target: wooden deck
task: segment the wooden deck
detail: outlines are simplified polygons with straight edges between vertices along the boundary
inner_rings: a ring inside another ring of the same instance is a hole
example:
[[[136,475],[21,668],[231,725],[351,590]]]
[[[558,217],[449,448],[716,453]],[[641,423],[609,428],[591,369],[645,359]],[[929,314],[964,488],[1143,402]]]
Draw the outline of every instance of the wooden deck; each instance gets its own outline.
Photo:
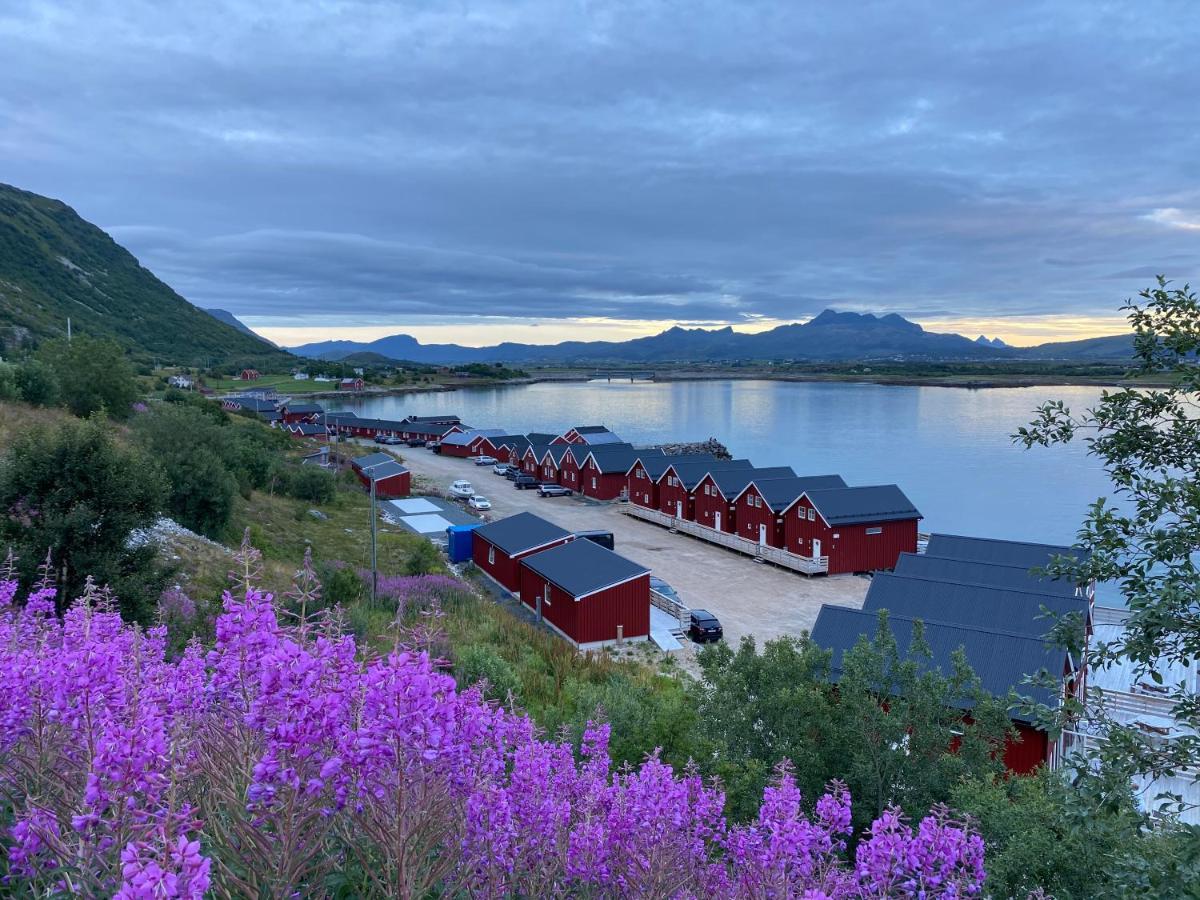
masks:
[[[741,537],[631,503],[622,507],[622,511],[626,514],[670,529],[744,554],[753,558],[808,575],[828,574],[828,557],[812,558],[797,555],[781,549],[759,544]]]

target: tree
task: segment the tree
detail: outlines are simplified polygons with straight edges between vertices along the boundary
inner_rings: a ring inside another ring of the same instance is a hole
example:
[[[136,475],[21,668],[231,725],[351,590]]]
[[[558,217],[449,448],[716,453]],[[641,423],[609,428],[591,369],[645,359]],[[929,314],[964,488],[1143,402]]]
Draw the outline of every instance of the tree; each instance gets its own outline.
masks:
[[[17,366],[14,374],[19,398],[32,406],[52,406],[58,402],[59,388],[53,371],[36,359],[28,359]]]
[[[1141,303],[1131,300],[1124,306],[1134,332],[1135,367],[1131,375],[1168,375],[1170,386],[1151,389],[1128,387],[1103,393],[1096,407],[1076,415],[1059,400],[1040,407],[1036,421],[1016,434],[1013,439],[1026,447],[1064,444],[1083,434],[1089,454],[1099,459],[1111,481],[1116,502],[1103,497],[1093,504],[1078,534],[1079,558],[1057,558],[1047,571],[1083,584],[1093,579],[1118,585],[1130,612],[1122,633],[1116,641],[1098,642],[1087,648],[1087,664],[1094,670],[1123,662],[1132,663],[1136,677],[1160,684],[1175,703],[1176,735],[1167,741],[1119,723],[1104,712],[1103,693],[1092,686],[1086,707],[1080,700],[1069,704],[1050,723],[1057,728],[1067,727],[1086,714],[1106,736],[1078,758],[1077,778],[1104,781],[1117,790],[1134,775],[1170,776],[1200,764],[1200,696],[1187,684],[1165,684],[1163,672],[1174,665],[1190,672],[1200,655],[1200,617],[1197,613],[1200,579],[1196,550],[1200,545],[1200,376],[1200,302],[1187,285],[1177,290],[1160,276],[1157,286],[1140,292]],[[1182,797],[1161,797],[1169,810],[1182,811]]]
[[[881,615],[878,633],[846,653],[836,688],[829,681],[829,653],[807,639],[784,638],[767,642],[760,655],[751,639],[744,639],[736,653],[721,644],[706,648],[698,656],[702,672],[699,734],[714,744],[704,756],[729,787],[731,811],[737,816],[751,813],[753,800],[781,760],[790,760],[803,794],[817,797],[820,787],[834,777],[844,781],[860,801],[856,821],[863,826],[890,804],[898,805],[911,815],[923,815],[935,804],[949,800],[953,787],[964,778],[991,779],[1002,772],[1001,751],[1009,726],[1004,702],[984,693],[961,653],[955,655],[953,671],[945,674],[929,666],[929,652],[918,626],[908,655],[900,654],[885,615]],[[970,702],[971,718],[966,721],[960,708],[964,699]]]
[[[18,386],[15,367],[6,363],[0,363],[0,401],[10,401],[20,399],[20,394]]]
[[[39,354],[40,359],[53,371],[59,387],[61,402],[77,416],[86,417],[102,409],[114,418],[121,419],[128,417],[133,403],[137,400],[139,393],[132,366],[121,347],[115,342],[78,336],[71,341],[61,340],[48,343]]]
[[[151,545],[130,546],[130,532],[150,526],[161,512],[165,488],[159,468],[143,454],[117,446],[102,421],[92,420],[65,425],[54,431],[38,428],[18,436],[0,463],[0,538],[18,554],[21,577],[28,584],[49,551],[60,588],[60,604],[79,595],[88,575],[116,591],[123,613],[135,620],[149,622],[167,573],[156,563],[156,549]]]

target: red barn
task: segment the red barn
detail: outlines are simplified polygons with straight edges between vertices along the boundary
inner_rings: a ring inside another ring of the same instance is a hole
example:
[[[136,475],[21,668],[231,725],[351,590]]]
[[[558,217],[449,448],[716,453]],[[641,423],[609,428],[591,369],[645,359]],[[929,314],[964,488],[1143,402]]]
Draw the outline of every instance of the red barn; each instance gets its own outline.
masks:
[[[300,423],[316,423],[321,417],[324,411],[321,405],[314,403],[289,402],[280,407],[282,421],[287,424]]]
[[[344,378],[339,381],[336,388],[341,391],[345,391],[360,392],[364,390],[365,385],[364,380],[360,377]]]
[[[245,381],[257,380],[261,377],[261,373],[257,370],[252,368],[242,369],[238,376],[239,379]]]
[[[636,451],[632,446],[624,444],[602,445],[592,448],[583,462],[580,472],[580,491],[586,496],[599,500],[613,500],[622,496],[628,489],[628,481],[627,472],[639,454],[645,456],[651,451]]]
[[[375,452],[373,453],[351,459],[351,468],[363,483],[367,485],[368,481],[362,473],[364,470],[376,465],[386,462],[396,461],[395,457],[388,453],[384,452]]]
[[[734,501],[751,482],[757,480],[761,481],[796,477],[794,472],[789,466],[757,469],[718,469],[707,473],[697,485],[694,495],[694,522],[726,533],[736,533],[735,522],[736,505]]]
[[[732,460],[681,462],[672,462],[657,481],[659,509],[663,513],[694,522],[694,510],[695,492],[701,480],[711,471],[721,471],[733,469],[743,469],[748,470],[752,468],[750,461],[745,459]]]
[[[785,547],[784,511],[796,501],[807,489],[845,487],[845,482],[836,475],[753,480],[735,499],[732,514],[735,519],[736,534],[761,545],[781,548]]]
[[[650,634],[650,570],[588,540],[576,540],[529,556],[520,562],[521,601],[543,620],[577,647],[590,648],[607,645],[620,640],[646,640]]]
[[[411,489],[411,475],[408,469],[393,459],[393,460],[365,467],[359,470],[358,475],[359,479],[369,491],[372,480],[375,484],[376,498],[381,499],[398,499],[408,497]]]
[[[490,454],[493,449],[489,443],[487,450],[481,449],[486,439],[490,436],[497,436],[503,434],[503,429],[472,429],[444,436],[441,440],[441,454],[445,456],[451,456],[464,458],[484,454]]]
[[[520,561],[527,556],[573,540],[573,534],[531,513],[523,512],[479,527],[473,531],[473,561],[485,572],[511,592],[520,590]]]
[[[791,553],[816,559],[828,557],[828,574],[863,572],[894,568],[900,553],[916,553],[918,524],[922,516],[896,484],[807,490],[783,511],[783,546]]]

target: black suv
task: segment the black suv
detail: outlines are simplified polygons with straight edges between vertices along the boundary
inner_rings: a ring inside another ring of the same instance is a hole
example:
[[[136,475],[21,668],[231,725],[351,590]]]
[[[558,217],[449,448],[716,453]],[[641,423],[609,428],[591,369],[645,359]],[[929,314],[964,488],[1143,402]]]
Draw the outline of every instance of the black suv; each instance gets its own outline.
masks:
[[[523,473],[516,476],[513,480],[514,487],[519,490],[530,488],[536,488],[539,484],[538,480],[533,476],[526,473]]]
[[[610,550],[615,550],[615,539],[612,531],[595,530],[590,531],[582,531],[574,533],[577,539],[582,539],[591,541]]]
[[[690,611],[690,622],[687,635],[694,641],[700,643],[707,641],[717,641],[723,638],[722,626],[717,618],[706,610],[700,609],[695,609]]]

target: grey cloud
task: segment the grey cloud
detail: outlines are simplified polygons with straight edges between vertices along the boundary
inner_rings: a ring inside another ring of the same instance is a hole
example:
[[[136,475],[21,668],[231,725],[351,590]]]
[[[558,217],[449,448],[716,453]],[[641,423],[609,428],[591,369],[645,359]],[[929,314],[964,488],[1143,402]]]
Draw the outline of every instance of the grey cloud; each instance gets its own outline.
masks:
[[[149,266],[196,303],[299,324],[339,309],[359,320],[398,325],[431,316],[557,318],[580,315],[722,323],[809,315],[823,306],[942,314],[1112,313],[1122,298],[1109,282],[1155,268],[1152,262],[1194,252],[1195,233],[1148,219],[1156,210],[1194,207],[1197,145],[1185,98],[1200,95],[1200,71],[1168,62],[1186,57],[1199,15],[1193,4],[991,3],[869,3],[837,12],[791,3],[625,2],[572,5],[540,0],[443,5],[360,2],[289,6],[239,0],[194,5],[166,0],[8,3],[0,13],[6,69],[0,88],[0,173],[23,187],[60,197],[109,229]]]

